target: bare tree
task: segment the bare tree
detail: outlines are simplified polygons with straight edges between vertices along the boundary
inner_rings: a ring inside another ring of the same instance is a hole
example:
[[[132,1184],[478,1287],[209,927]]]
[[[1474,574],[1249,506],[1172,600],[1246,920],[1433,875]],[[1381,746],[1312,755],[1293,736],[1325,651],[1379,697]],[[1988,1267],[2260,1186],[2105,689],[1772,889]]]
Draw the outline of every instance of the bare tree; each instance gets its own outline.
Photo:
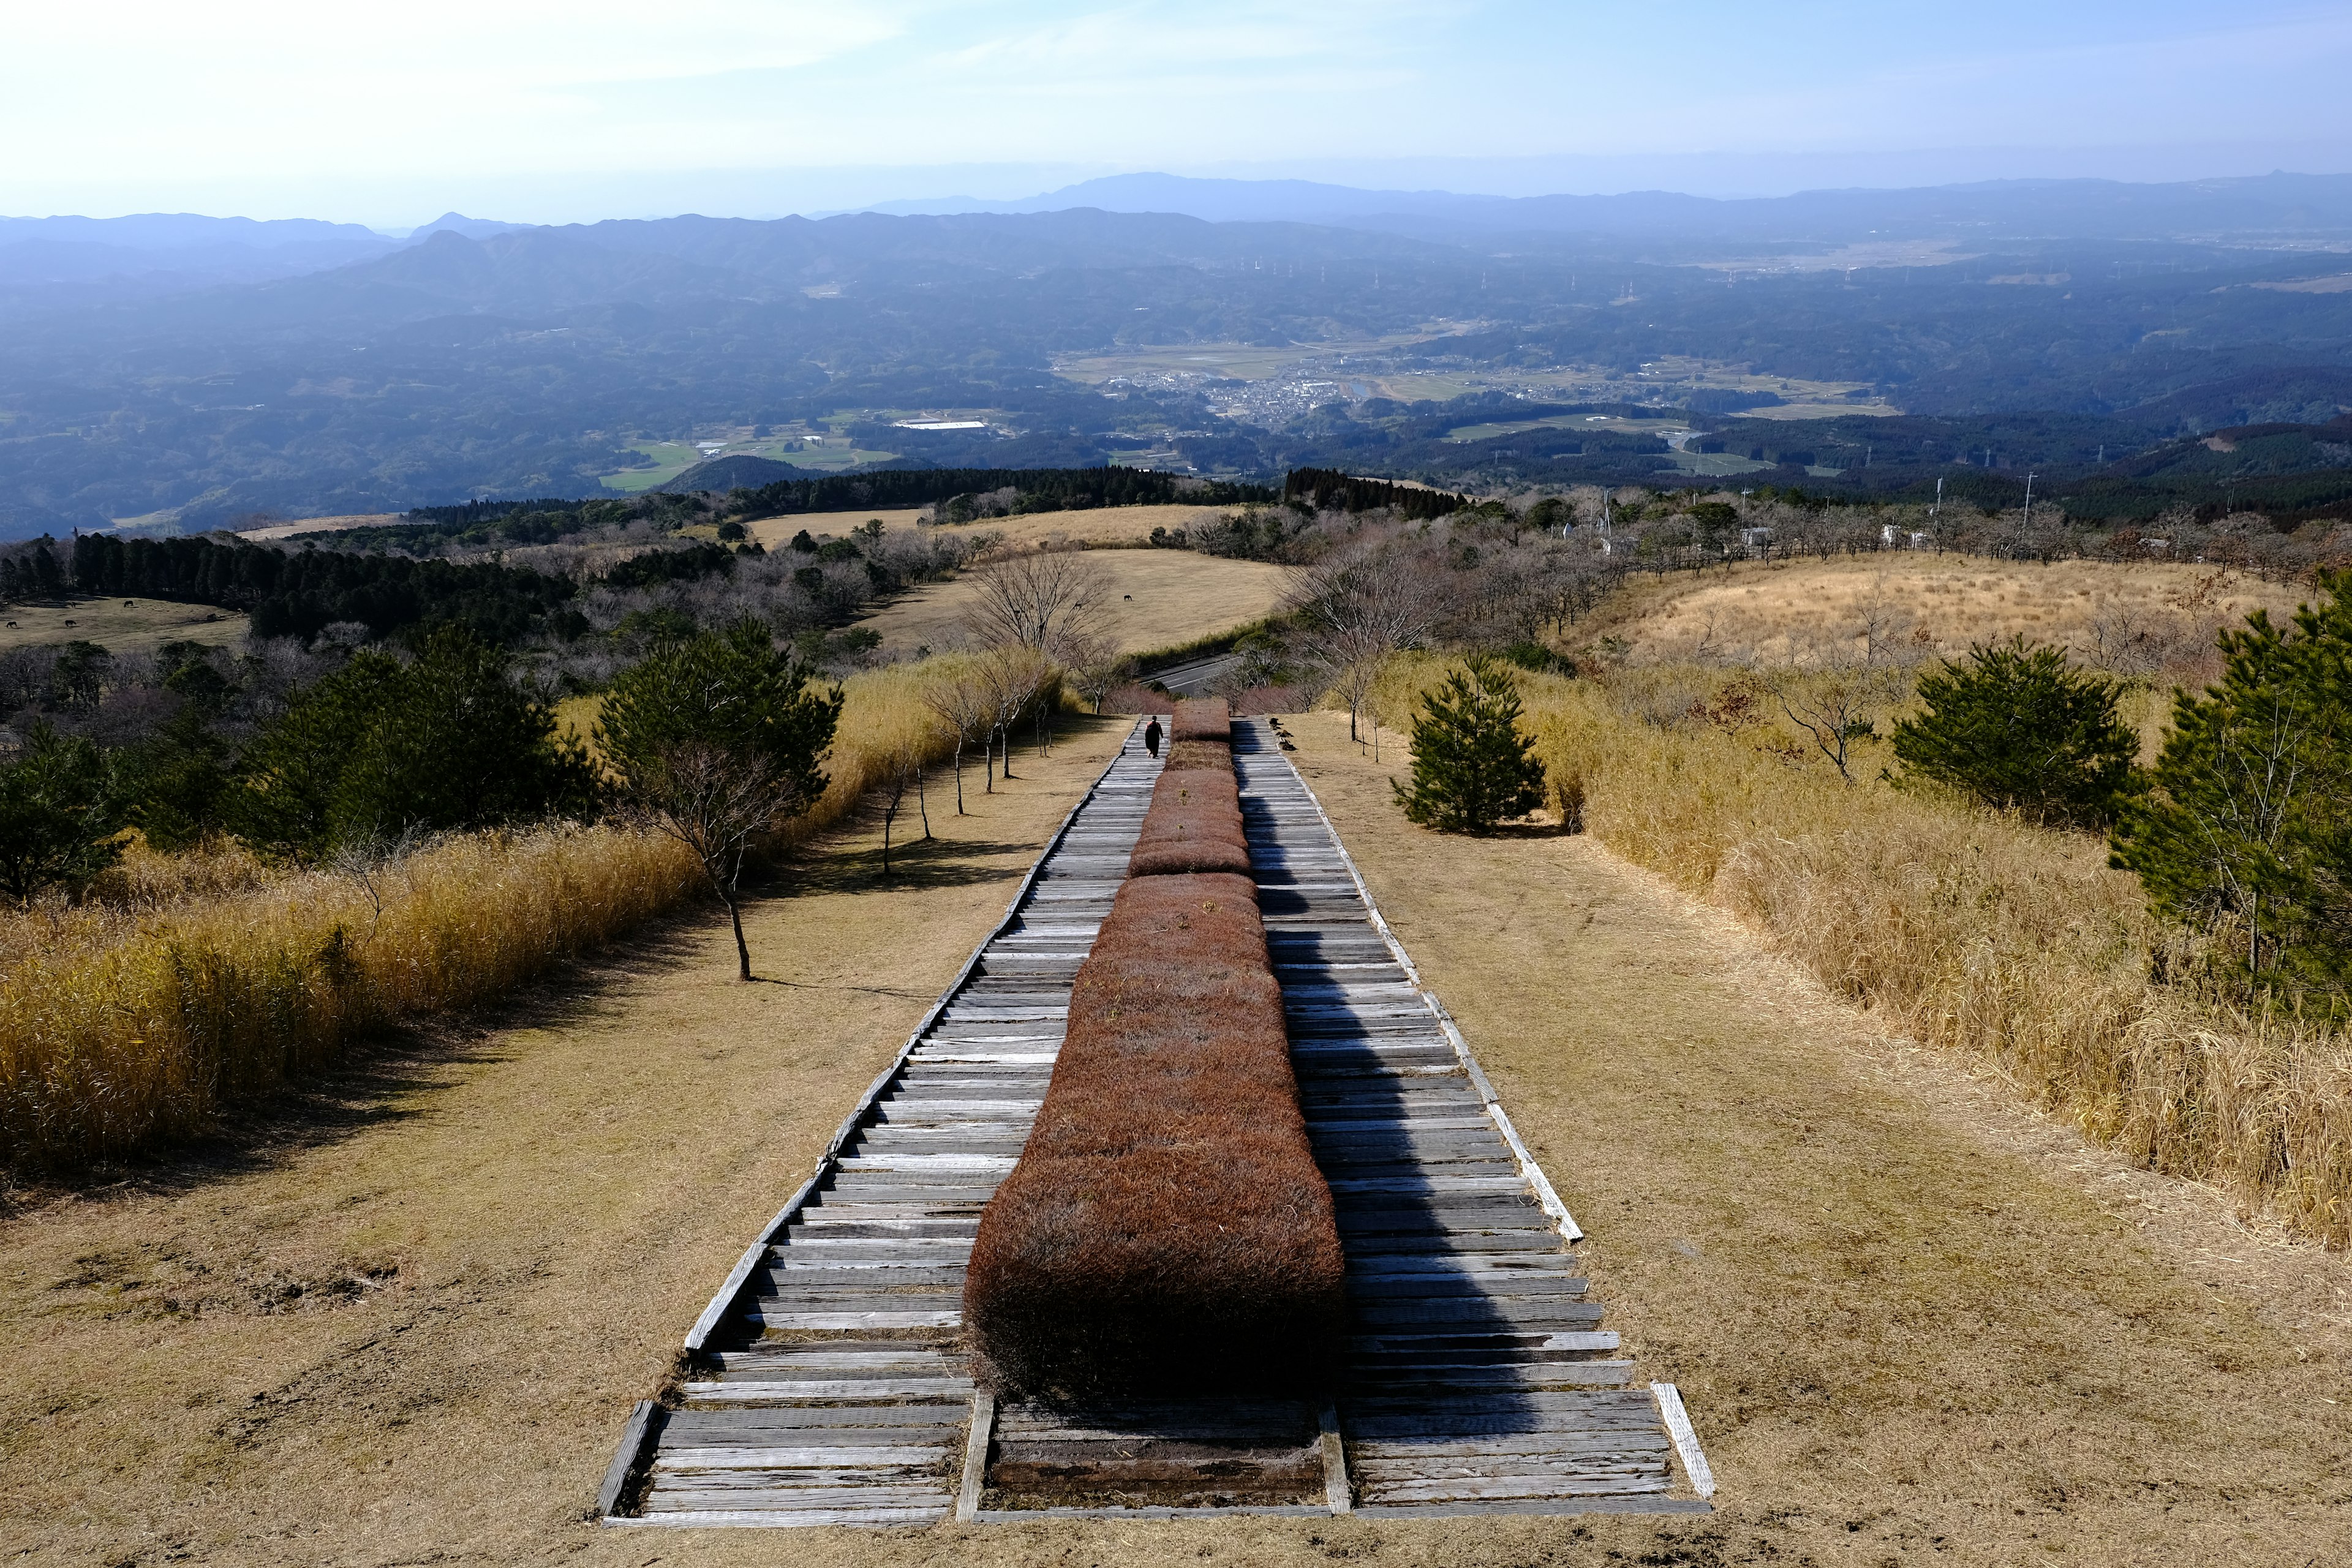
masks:
[[[1080,696],[1089,701],[1095,712],[1099,713],[1109,693],[1132,677],[1133,664],[1122,656],[1116,642],[1107,635],[1089,631],[1074,639],[1063,660]]]
[[[1904,677],[1889,665],[1868,663],[1847,656],[1832,658],[1811,668],[1775,671],[1764,680],[1789,721],[1805,732],[1849,785],[1855,782],[1851,764],[1853,745],[1875,735],[1877,721],[1897,694]]]
[[[904,797],[910,784],[916,793],[926,842],[934,837],[928,821],[923,776],[924,758],[933,738],[930,732],[919,731],[903,735],[891,746],[887,761],[887,779],[883,815],[882,874],[890,875],[890,857],[893,826],[903,806]]]
[[[1349,698],[1351,740],[1358,739],[1358,717],[1383,661],[1396,651],[1420,644],[1434,629],[1448,609],[1444,570],[1400,540],[1389,538],[1329,558],[1300,572],[1284,605],[1302,624],[1301,652],[1331,673],[1334,688]]]
[[[1101,637],[1114,592],[1108,574],[1076,549],[1045,548],[988,556],[968,572],[977,595],[965,618],[975,641],[985,647],[1013,647],[1027,649],[1055,664],[1076,665],[1077,654]]]
[[[992,763],[995,742],[1003,741],[1002,775],[1010,780],[1011,730],[1024,708],[1037,696],[1054,674],[1052,663],[1039,651],[1022,646],[999,646],[982,657],[976,668],[980,689],[985,700]]]

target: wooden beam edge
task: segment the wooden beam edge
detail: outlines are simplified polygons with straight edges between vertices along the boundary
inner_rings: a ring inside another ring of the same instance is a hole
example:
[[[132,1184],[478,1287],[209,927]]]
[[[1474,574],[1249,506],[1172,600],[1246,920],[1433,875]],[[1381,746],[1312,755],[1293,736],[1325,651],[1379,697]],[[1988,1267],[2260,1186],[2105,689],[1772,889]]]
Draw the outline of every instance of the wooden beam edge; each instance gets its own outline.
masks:
[[[995,1415],[995,1395],[982,1387],[974,1391],[961,1477],[953,1516],[957,1522],[969,1523],[978,1520],[984,1486],[988,1455]]]
[[[1701,1499],[1711,1499],[1717,1485],[1675,1384],[1654,1382],[1650,1386],[1669,1435],[1695,1493]]]
[[[913,1050],[969,981],[991,944],[1005,934],[1034,885],[1045,859],[1061,845],[1079,812],[1093,800],[1111,769],[1121,760],[1137,727],[1131,732],[1069,810],[1028,868],[998,921],[967,958],[961,970],[912,1031],[890,1064],[870,1084],[831,1138],[814,1172],[763,1229],[758,1241],[746,1250],[687,1335],[683,1345],[689,1352],[699,1352],[734,1308],[751,1274],[763,1259],[766,1248],[781,1235],[837,1161],[839,1151],[856,1133],[889,1082],[903,1069]]]
[[[601,1521],[612,1521],[631,1478],[640,1463],[657,1406],[655,1401],[648,1399],[638,1401],[625,1426],[615,1453],[599,1489],[595,1510]]]
[[[1353,1510],[1352,1489],[1347,1468],[1343,1439],[1335,1405],[1326,1405],[1319,1413],[1320,1442],[1324,1468],[1326,1501],[1329,1510],[1334,1516],[1350,1514]]]

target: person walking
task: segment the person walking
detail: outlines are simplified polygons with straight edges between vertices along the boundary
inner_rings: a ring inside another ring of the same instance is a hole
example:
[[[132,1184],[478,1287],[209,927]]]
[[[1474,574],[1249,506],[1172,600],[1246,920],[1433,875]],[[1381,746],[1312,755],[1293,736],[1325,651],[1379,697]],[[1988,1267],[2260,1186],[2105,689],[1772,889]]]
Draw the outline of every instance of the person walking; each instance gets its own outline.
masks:
[[[1150,756],[1156,760],[1159,754],[1162,731],[1159,718],[1155,715],[1150,721],[1144,732],[1144,742]]]

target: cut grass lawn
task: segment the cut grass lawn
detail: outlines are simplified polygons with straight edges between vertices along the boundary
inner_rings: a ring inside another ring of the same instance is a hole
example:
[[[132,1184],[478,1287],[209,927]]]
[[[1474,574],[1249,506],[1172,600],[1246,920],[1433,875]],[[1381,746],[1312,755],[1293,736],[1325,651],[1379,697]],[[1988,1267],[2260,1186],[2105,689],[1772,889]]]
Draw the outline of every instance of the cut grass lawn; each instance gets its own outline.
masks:
[[[20,602],[0,606],[0,650],[86,640],[119,654],[151,651],[170,641],[185,640],[209,647],[233,647],[244,637],[249,622],[247,616],[209,606],[149,599],[81,598],[58,601]]]
[[[1123,653],[1150,651],[1245,626],[1269,616],[1289,588],[1290,570],[1277,565],[1207,556],[1190,552],[1155,549],[1092,551],[1087,557],[1111,580],[1107,627]],[[884,652],[910,653],[922,646],[940,652],[964,644],[964,616],[976,600],[977,585],[967,578],[919,586],[857,624],[882,636]]]

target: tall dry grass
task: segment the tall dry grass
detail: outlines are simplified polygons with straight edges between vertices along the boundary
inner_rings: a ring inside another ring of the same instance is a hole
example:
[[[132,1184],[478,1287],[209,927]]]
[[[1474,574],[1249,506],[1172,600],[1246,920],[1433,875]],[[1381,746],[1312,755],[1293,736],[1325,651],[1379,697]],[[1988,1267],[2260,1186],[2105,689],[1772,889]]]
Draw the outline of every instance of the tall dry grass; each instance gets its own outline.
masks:
[[[1529,675],[1521,681],[1531,731],[1554,784],[1581,782],[1586,827],[1616,853],[1741,916],[1833,989],[1875,1011],[1892,1029],[1993,1066],[2035,1102],[2145,1167],[2213,1184],[2335,1248],[2352,1243],[2352,1039],[2315,1025],[2246,1011],[2198,987],[2195,942],[2151,918],[2134,877],[2107,868],[2104,843],[2094,835],[2039,828],[1944,794],[1894,788],[1878,778],[1886,749],[1865,742],[1850,786],[1787,725],[1720,700],[1736,670],[1644,670],[1607,682]],[[1404,728],[1418,697],[1443,676],[1443,659],[1408,655],[1390,666],[1373,697],[1384,724]]]
[[[170,857],[135,847],[76,904],[0,912],[0,1169],[62,1168],[120,1156],[202,1130],[229,1106],[320,1068],[365,1032],[485,1002],[699,895],[704,886],[693,857],[667,837],[611,824],[456,836],[387,864],[338,870],[273,868],[235,846]],[[780,837],[788,849],[837,824],[904,759],[943,760],[952,742],[919,699],[925,683],[954,665],[951,658],[850,676],[824,796]]]

